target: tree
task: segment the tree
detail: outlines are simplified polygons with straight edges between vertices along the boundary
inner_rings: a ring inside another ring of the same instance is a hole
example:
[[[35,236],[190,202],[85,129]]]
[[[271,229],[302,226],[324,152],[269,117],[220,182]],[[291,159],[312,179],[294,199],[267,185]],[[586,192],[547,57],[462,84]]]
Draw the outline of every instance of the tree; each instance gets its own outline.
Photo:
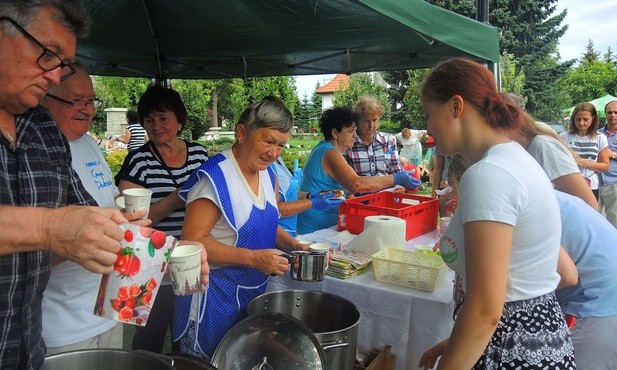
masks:
[[[375,96],[384,106],[386,111],[384,115],[383,119],[390,120],[390,104],[388,98],[387,89],[383,86],[377,84],[372,81],[370,74],[366,73],[357,73],[350,76],[348,89],[340,90],[334,92],[334,106],[345,106],[353,108],[359,98],[365,95]]]
[[[313,94],[313,97],[317,96],[319,100],[314,99],[310,101],[305,93],[303,99],[299,103],[294,116],[294,122],[296,126],[298,126],[301,131],[306,132],[311,131],[311,127],[316,127],[315,124],[317,121],[321,112],[321,102],[320,98],[318,94]]]
[[[611,47],[609,46],[606,53],[604,55],[604,61],[608,63],[612,63],[613,65],[617,66],[617,59],[615,59],[615,57]]]
[[[559,63],[557,56],[557,45],[559,38],[567,31],[567,26],[561,26],[567,12],[555,13],[557,0],[490,0],[489,9],[489,23],[500,29],[500,45],[502,52],[510,54],[515,58],[515,75],[523,73],[525,77],[522,93],[528,100],[527,107],[528,111],[539,118],[558,115],[560,108],[554,95],[559,93],[557,86],[557,81],[572,65],[573,61]],[[454,1],[437,0],[432,2],[438,5],[471,18],[475,18],[475,1],[466,0]]]
[[[136,109],[139,98],[150,84],[150,80],[143,78],[126,78],[114,77],[92,76],[95,95],[103,101],[103,105],[97,110],[93,120],[92,131],[99,133],[103,133],[107,131],[107,121],[104,109],[112,107],[132,109]]]
[[[570,70],[566,74],[559,82],[562,89],[567,92],[570,99],[562,108],[569,107],[577,103],[582,102],[589,101],[608,94],[613,95],[617,95],[617,67],[614,63],[596,60],[583,63],[576,68]]]
[[[523,71],[517,71],[516,67],[516,63],[512,54],[504,53],[500,58],[500,70],[501,74],[502,88],[503,92],[509,93],[513,93],[517,94],[522,95],[525,81],[525,75]]]
[[[582,56],[580,60],[581,64],[584,64],[593,62],[599,60],[600,56],[600,53],[595,50],[593,41],[590,39],[588,39],[588,43],[586,47],[585,52]]]
[[[205,80],[172,80],[172,87],[179,93],[187,109],[187,121],[186,126],[183,130],[182,136],[190,140],[196,140],[202,136],[210,127],[207,121],[208,104],[210,100],[213,82]]]
[[[408,77],[409,85],[404,98],[404,105],[406,108],[406,113],[405,118],[406,122],[409,122],[409,127],[413,129],[426,129],[426,121],[422,110],[422,106],[420,98],[420,89],[423,81],[430,71],[430,69],[417,69],[415,70],[410,70],[406,71]]]

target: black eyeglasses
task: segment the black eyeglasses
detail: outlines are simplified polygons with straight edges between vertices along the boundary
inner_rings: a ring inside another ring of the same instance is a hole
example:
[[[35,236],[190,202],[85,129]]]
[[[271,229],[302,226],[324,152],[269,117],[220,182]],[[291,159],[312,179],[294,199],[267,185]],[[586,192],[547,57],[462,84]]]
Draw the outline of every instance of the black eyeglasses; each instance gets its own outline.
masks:
[[[63,81],[67,79],[75,73],[75,69],[71,66],[64,63],[59,56],[46,47],[33,36],[29,33],[15,21],[8,17],[0,17],[0,21],[8,21],[28,39],[43,50],[37,61],[38,66],[45,71],[51,71],[57,68],[61,67],[61,80]]]
[[[97,98],[89,99],[83,99],[81,98],[73,100],[67,100],[59,97],[52,94],[47,93],[46,96],[53,99],[74,107],[81,109],[85,109],[88,105],[92,105],[95,109],[101,106],[103,102]]]

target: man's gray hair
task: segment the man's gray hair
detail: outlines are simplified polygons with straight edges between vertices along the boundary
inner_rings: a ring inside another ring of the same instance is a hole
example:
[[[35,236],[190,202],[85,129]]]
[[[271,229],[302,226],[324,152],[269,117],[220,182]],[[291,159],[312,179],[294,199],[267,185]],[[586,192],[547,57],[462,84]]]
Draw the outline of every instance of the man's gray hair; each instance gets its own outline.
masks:
[[[65,28],[73,33],[79,38],[86,38],[90,31],[92,20],[86,9],[79,0],[0,0],[0,15],[11,18],[24,28],[29,29],[32,25],[38,13],[42,8],[49,7],[55,10],[54,19],[62,24]],[[12,37],[19,33],[9,22],[0,22],[0,25],[8,36]]]
[[[291,114],[281,99],[274,97],[267,97],[262,100],[252,104],[246,108],[239,119],[239,123],[244,124],[248,134],[254,130],[260,128],[271,128],[286,133],[290,132],[293,126],[293,119]]]

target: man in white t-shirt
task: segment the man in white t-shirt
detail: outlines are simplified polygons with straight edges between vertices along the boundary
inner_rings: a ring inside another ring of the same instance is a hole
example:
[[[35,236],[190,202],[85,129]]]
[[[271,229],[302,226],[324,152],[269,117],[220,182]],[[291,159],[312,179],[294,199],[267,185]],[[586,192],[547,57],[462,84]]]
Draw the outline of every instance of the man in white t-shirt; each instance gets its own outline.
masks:
[[[42,305],[43,319],[43,337],[47,346],[47,355],[73,350],[93,348],[122,348],[123,330],[122,324],[93,315],[93,309],[102,275],[91,273],[73,261],[54,260],[48,285],[45,291]],[[52,87],[40,103],[48,109],[56,121],[62,133],[70,143],[72,165],[85,188],[101,207],[115,207],[115,197],[119,192],[113,181],[112,173],[104,158],[100,149],[88,134],[96,109],[101,103],[94,95],[92,82],[86,70],[80,64],[73,64],[76,73],[56,87]]]

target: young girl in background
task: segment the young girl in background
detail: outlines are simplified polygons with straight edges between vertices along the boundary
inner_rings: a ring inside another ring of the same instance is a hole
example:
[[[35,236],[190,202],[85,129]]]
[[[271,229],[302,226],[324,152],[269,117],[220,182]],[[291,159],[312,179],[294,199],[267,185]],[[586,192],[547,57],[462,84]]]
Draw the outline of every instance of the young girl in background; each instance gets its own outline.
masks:
[[[609,157],[610,153],[607,140],[605,136],[598,133],[599,123],[599,118],[595,107],[590,103],[584,102],[576,105],[571,116],[568,131],[560,134],[562,138],[571,149],[578,154],[577,163],[582,174],[597,199],[598,198],[599,178],[597,172],[603,172],[609,169]]]

